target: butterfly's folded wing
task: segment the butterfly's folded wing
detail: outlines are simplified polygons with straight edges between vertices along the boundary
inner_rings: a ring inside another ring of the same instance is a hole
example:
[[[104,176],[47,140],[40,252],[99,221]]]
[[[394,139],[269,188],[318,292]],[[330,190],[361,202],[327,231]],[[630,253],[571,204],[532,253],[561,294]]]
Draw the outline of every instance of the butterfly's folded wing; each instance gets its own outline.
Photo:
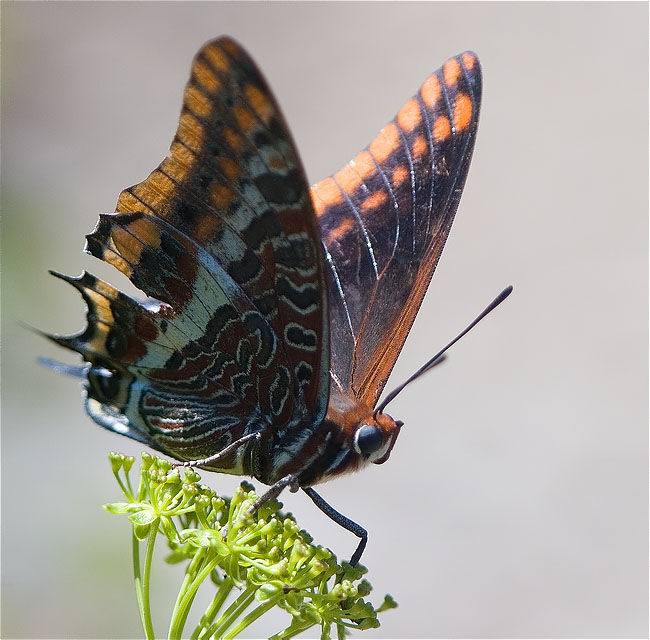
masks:
[[[331,372],[334,385],[374,406],[393,367],[419,308],[447,238],[467,175],[477,129],[481,94],[481,72],[477,57],[470,51],[449,60],[425,81],[418,93],[410,99],[370,145],[340,171],[312,187],[312,196],[326,252],[329,285],[331,348]]]
[[[205,45],[196,56],[185,92],[179,127],[168,156],[146,180],[120,193],[115,214],[101,216],[95,231],[87,237],[87,251],[115,266],[159,305],[139,303],[86,273],[70,282],[81,291],[88,304],[88,327],[79,335],[54,339],[79,353],[95,367],[104,367],[111,375],[88,374],[88,412],[102,425],[145,441],[183,459],[197,459],[214,453],[251,430],[287,427],[306,419],[317,425],[325,414],[329,390],[326,276],[319,234],[303,170],[284,120],[262,76],[246,53],[230,39],[222,38]]]

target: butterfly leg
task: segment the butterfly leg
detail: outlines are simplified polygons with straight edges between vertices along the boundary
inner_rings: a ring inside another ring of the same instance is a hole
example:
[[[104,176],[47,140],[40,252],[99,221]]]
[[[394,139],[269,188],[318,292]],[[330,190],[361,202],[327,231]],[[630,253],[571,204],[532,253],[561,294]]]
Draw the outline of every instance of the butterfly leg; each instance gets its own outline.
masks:
[[[224,458],[250,440],[260,440],[261,436],[258,432],[243,436],[220,451],[213,455],[203,459],[174,463],[172,467],[200,467],[213,464]]]
[[[330,505],[317,493],[311,487],[303,487],[303,491],[307,494],[318,508],[326,515],[336,523],[361,539],[350,560],[349,564],[353,566],[357,565],[367,544],[368,534],[365,529],[336,510]]]
[[[256,501],[249,510],[249,513],[252,514],[263,505],[272,500],[278,497],[281,492],[288,486],[291,492],[295,493],[299,488],[297,476],[290,474],[281,479],[271,486],[269,490],[256,500]]]

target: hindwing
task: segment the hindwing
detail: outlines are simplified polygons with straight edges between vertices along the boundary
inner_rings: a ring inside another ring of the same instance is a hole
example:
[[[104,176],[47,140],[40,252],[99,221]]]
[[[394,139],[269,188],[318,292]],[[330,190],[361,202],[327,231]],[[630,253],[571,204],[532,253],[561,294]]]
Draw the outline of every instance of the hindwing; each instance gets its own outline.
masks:
[[[414,320],[445,244],[464,185],[472,153],[478,122],[481,94],[481,72],[477,57],[470,51],[449,60],[425,81],[420,89],[371,143],[340,171],[312,187],[312,196],[326,252],[330,307],[331,365],[332,381],[342,393],[351,394],[371,407],[375,406]]]
[[[87,237],[86,251],[118,268],[154,302],[136,301],[89,274],[66,279],[82,292],[88,306],[88,328],[73,337],[52,336],[59,343],[78,352],[88,361],[88,411],[94,419],[109,428],[130,435],[183,460],[209,456],[246,433],[267,428],[289,428],[301,421],[319,424],[326,412],[329,388],[329,346],[327,298],[323,253],[305,175],[283,117],[261,74],[246,53],[233,40],[222,38],[206,44],[196,56],[185,92],[178,130],[168,156],[146,180],[120,193],[115,214],[102,215],[94,232]]]

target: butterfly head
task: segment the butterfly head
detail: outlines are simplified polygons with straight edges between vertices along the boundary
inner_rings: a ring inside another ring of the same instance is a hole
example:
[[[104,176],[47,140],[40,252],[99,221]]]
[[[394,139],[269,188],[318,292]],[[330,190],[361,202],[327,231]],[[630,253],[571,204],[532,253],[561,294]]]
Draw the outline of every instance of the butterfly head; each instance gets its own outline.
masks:
[[[381,413],[372,413],[355,426],[352,437],[352,448],[358,455],[362,462],[371,462],[375,464],[381,464],[387,461],[403,423],[395,420],[387,414]]]
[[[388,414],[374,410],[355,398],[342,394],[333,393],[331,397],[327,415],[321,433],[323,449],[317,463],[305,474],[309,479],[309,484],[320,482],[335,476],[358,470],[370,463],[381,464],[387,461],[391,452],[403,423],[395,420]]]

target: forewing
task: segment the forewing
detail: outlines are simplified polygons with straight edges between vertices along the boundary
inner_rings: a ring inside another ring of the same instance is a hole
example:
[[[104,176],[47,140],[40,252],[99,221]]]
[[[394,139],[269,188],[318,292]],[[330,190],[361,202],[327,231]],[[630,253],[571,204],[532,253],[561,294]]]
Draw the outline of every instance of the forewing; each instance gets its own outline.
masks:
[[[94,367],[89,375],[89,413],[104,426],[138,435],[170,452],[173,445],[183,458],[208,456],[246,432],[263,426],[284,427],[306,418],[317,424],[325,414],[329,386],[328,363],[327,300],[322,248],[304,173],[281,113],[262,76],[246,53],[230,39],[223,38],[206,44],[196,56],[186,90],[178,129],[168,156],[146,180],[120,193],[115,214],[101,216],[95,231],[87,237],[87,251],[116,267],[158,305],[140,303],[86,274],[71,281],[82,293],[89,306],[87,330],[78,335],[56,340],[82,354]],[[110,377],[95,374],[101,366],[114,373]]]
[[[374,406],[394,365],[419,308],[447,238],[467,175],[478,123],[481,93],[481,72],[477,57],[470,51],[447,61],[443,67],[430,76],[374,141],[339,172],[312,187],[312,195],[326,252],[329,284],[332,380],[339,388]]]

